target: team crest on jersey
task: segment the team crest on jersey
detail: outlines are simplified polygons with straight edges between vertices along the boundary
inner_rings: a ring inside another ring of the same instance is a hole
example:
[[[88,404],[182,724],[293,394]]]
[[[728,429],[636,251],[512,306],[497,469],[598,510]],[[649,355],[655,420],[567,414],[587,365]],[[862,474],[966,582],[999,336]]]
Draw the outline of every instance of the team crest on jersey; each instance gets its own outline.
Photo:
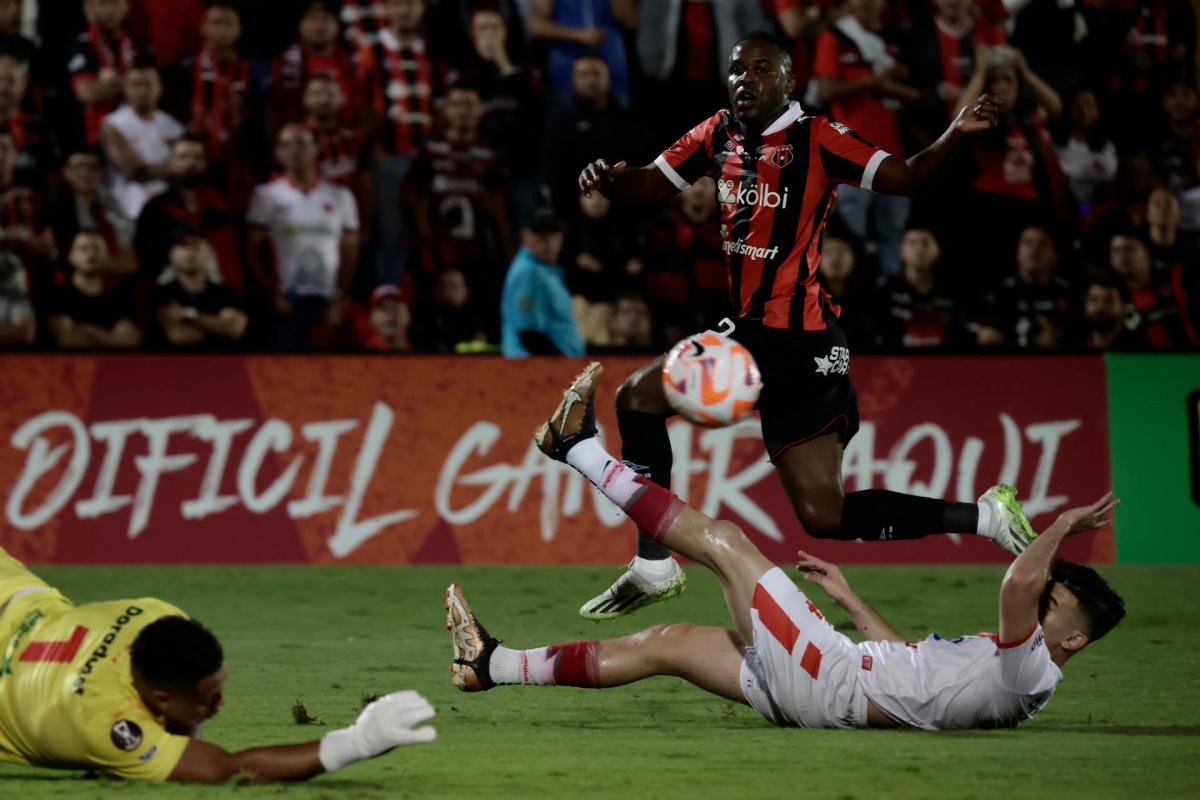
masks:
[[[142,731],[136,723],[126,720],[121,720],[113,725],[110,731],[110,737],[113,744],[122,751],[130,752],[136,750],[141,744],[143,737]]]
[[[784,168],[793,161],[793,149],[792,145],[786,144],[776,147],[770,157],[770,162],[775,166],[779,168]]]
[[[848,126],[835,120],[830,120],[828,125],[843,135],[849,134],[851,130]]]

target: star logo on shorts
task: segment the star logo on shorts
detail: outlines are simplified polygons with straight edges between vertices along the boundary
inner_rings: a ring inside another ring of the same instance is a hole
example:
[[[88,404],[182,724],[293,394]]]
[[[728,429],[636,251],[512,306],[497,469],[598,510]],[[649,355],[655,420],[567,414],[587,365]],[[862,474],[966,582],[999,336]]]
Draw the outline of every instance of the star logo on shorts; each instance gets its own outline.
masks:
[[[817,373],[823,376],[827,376],[831,374],[840,375],[848,375],[850,353],[847,347],[834,346],[831,350],[830,355],[823,357],[814,357]]]

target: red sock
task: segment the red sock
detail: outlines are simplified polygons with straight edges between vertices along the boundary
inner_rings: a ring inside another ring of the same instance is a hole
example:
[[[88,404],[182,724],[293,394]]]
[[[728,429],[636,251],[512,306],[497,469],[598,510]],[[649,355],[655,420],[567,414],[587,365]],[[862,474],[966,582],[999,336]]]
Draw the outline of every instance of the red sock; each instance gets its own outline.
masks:
[[[671,492],[644,476],[638,476],[635,480],[642,487],[625,509],[626,513],[639,529],[650,534],[655,541],[661,544],[667,532],[686,504]]]
[[[599,684],[597,652],[597,641],[584,641],[558,645],[550,647],[547,655],[554,659],[554,684],[587,688],[601,688]]]

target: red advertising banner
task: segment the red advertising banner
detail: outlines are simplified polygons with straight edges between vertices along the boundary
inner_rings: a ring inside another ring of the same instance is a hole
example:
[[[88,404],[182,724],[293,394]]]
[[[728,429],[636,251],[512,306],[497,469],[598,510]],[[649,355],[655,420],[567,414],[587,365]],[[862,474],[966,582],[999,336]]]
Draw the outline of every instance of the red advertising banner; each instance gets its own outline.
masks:
[[[635,535],[619,511],[571,470],[544,457],[532,446],[532,436],[582,362],[554,359],[323,357],[8,356],[0,359],[0,486],[5,494],[0,546],[34,563],[617,563],[629,559]],[[864,423],[843,458],[846,490],[879,488],[970,501],[997,480],[1017,484],[1036,528],[1070,505],[1091,501],[1110,487],[1103,362],[1085,358],[972,359],[860,358],[852,365]],[[702,430],[677,419],[671,422],[675,492],[708,514],[737,521],[769,557],[786,564],[799,546],[844,562],[1001,562],[1008,554],[976,536],[934,536],[912,543],[815,542],[803,533],[764,454],[756,419],[724,430]],[[611,391],[640,361],[616,357],[605,361],[608,385],[598,411],[610,451],[619,452]],[[1066,556],[1103,563],[1113,560],[1112,531],[1069,541]]]

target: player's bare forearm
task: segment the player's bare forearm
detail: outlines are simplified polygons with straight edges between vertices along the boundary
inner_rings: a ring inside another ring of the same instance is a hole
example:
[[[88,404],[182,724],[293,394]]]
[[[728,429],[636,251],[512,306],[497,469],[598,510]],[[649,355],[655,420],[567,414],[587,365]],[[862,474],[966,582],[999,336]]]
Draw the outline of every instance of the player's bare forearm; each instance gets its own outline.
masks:
[[[899,634],[870,606],[855,593],[838,567],[834,564],[822,560],[804,551],[798,551],[798,562],[796,566],[806,580],[817,584],[833,601],[847,612],[865,639],[869,641],[907,641]]]
[[[193,783],[223,783],[235,778],[247,783],[306,780],[324,772],[319,756],[320,742],[316,741],[301,744],[261,747],[230,753],[215,745],[193,739],[187,746],[181,759],[169,779],[174,782]]]
[[[668,200],[679,191],[656,165],[652,164],[637,168],[627,168],[623,161],[611,167],[602,159],[593,162],[583,169],[579,178],[580,191],[586,195],[595,190],[614,201],[631,204],[649,204]]]
[[[851,591],[847,597],[837,601],[840,606],[848,613],[865,641],[907,641],[904,637],[894,630],[872,607]]]
[[[912,196],[920,193],[930,186],[948,166],[961,146],[962,137],[994,128],[998,120],[998,109],[995,98],[990,95],[983,95],[975,101],[963,107],[948,128],[933,144],[906,160],[893,156],[886,158],[879,167],[872,185],[874,191],[892,195]]]

